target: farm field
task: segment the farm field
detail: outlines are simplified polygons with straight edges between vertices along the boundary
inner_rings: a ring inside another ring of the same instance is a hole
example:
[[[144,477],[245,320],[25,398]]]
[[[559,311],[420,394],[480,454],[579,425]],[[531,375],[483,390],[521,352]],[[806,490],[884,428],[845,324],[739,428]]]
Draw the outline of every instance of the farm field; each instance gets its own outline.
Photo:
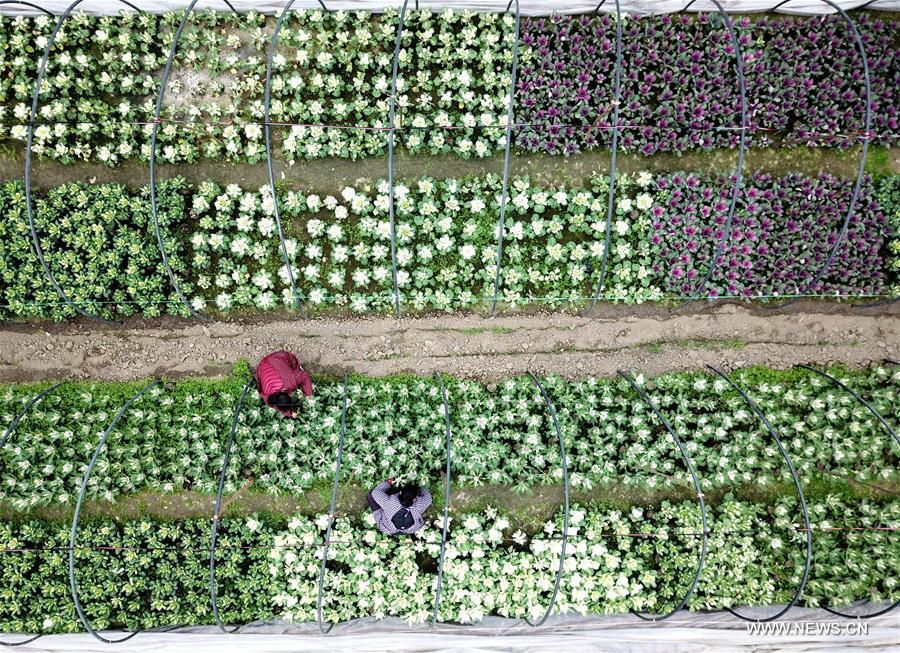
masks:
[[[57,15],[7,3],[0,13],[0,645],[37,637],[27,647],[145,640],[187,646],[188,631],[375,633],[381,624],[403,635],[424,627],[496,628],[561,636],[614,615],[654,629],[650,642],[664,647],[679,617],[737,636],[746,623],[807,619],[872,625],[874,636],[843,630],[849,650],[890,650],[900,614],[900,318],[900,13],[824,4],[822,15],[687,13],[617,16],[618,2],[590,14],[535,15],[410,6],[351,11],[298,7],[276,15],[208,10]],[[292,351],[313,382],[310,391],[297,380],[292,420],[265,403],[264,356]],[[431,497],[419,529],[390,535],[373,489],[386,479]],[[753,639],[731,641],[737,650],[755,650]]]

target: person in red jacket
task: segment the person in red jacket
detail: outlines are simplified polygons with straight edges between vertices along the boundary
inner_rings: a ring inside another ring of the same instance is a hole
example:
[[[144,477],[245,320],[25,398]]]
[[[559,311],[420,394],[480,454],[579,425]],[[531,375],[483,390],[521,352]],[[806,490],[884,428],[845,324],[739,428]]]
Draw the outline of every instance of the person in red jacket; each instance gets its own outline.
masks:
[[[301,405],[294,400],[294,393],[299,387],[307,398],[313,395],[313,388],[310,374],[303,369],[295,355],[287,351],[280,351],[269,354],[262,359],[256,369],[255,374],[258,390],[265,404],[277,410],[287,417],[293,418]]]

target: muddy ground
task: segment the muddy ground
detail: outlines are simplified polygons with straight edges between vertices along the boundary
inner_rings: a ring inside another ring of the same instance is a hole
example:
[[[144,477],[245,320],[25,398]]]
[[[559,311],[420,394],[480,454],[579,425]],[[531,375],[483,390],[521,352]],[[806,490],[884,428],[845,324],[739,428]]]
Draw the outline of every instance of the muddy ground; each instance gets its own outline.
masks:
[[[283,348],[295,351],[312,373],[386,375],[405,372],[428,375],[438,371],[487,382],[532,371],[538,374],[556,373],[567,378],[614,375],[621,368],[652,374],[700,368],[709,363],[730,368],[761,364],[783,369],[799,363],[865,365],[900,356],[900,303],[872,310],[818,302],[795,304],[788,313],[768,312],[757,307],[729,304],[709,307],[702,312],[681,314],[659,307],[604,307],[594,318],[558,313],[506,316],[450,315],[397,319],[383,317],[298,319],[288,318],[202,322],[135,319],[117,328],[84,321],[63,324],[0,328],[0,382],[34,381],[58,378],[124,380],[163,374],[168,377],[227,374],[240,358],[255,363],[268,352]]]

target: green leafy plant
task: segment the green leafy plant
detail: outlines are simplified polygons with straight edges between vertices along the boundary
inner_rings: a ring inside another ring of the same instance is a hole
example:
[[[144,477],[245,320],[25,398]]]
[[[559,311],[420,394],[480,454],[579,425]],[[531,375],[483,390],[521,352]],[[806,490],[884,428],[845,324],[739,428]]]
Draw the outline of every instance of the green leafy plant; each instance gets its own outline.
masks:
[[[226,379],[182,380],[152,390],[134,405],[112,433],[92,475],[87,497],[109,501],[143,490],[168,493],[184,489],[214,493],[234,410],[246,373]],[[566,447],[571,485],[585,490],[610,482],[644,489],[691,488],[690,476],[671,438],[642,401],[623,380],[588,378],[574,382],[552,377],[544,381],[556,408]],[[854,398],[810,373],[750,369],[734,374],[776,426],[799,474],[807,482],[834,474],[860,482],[895,483],[898,459],[887,432]],[[464,379],[447,379],[454,455],[452,469],[454,486],[506,485],[524,487],[562,483],[562,468],[556,435],[544,402],[530,378],[511,378],[492,388]],[[0,451],[0,499],[20,510],[44,504],[73,504],[83,472],[101,433],[121,405],[139,388],[135,383],[71,383],[50,393],[23,418],[12,438]],[[371,486],[391,475],[428,485],[435,483],[445,465],[443,408],[436,380],[401,376],[382,379],[351,377],[341,482]],[[680,373],[641,381],[682,438],[706,490],[748,484],[766,489],[791,481],[774,441],[742,399],[720,379],[703,373]],[[316,377],[314,397],[306,401],[298,419],[286,421],[251,395],[241,415],[226,479],[226,491],[234,492],[252,476],[254,490],[275,494],[300,494],[318,482],[331,480],[340,431],[343,388],[341,381]],[[886,417],[900,413],[900,370],[878,368],[859,372],[832,371],[866,397]],[[7,425],[38,389],[31,386],[7,386],[0,394],[0,417]]]

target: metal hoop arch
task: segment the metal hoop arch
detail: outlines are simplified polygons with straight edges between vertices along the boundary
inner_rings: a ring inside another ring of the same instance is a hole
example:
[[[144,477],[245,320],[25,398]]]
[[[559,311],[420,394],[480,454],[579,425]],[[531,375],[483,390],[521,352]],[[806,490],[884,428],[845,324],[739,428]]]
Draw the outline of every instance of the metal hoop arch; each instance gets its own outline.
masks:
[[[151,209],[159,252],[171,284],[182,303],[188,310],[189,314],[199,319],[206,320],[211,319],[197,312],[185,296],[170,265],[160,228],[156,187],[156,147],[163,101],[178,45],[190,14],[199,0],[192,0],[185,10],[171,45],[162,76],[153,117],[151,135],[149,165]],[[222,0],[233,13],[237,13],[235,9],[229,0]]]
[[[77,542],[77,527],[91,473],[105,444],[110,433],[130,406],[149,390],[161,383],[158,378],[147,385],[132,397],[121,407],[103,433],[84,474],[72,521],[68,554],[68,569],[72,599],[79,619],[87,631],[99,641],[108,644],[124,643],[142,631],[139,630],[132,632],[119,639],[108,639],[97,632],[84,612],[79,597],[75,569],[75,549]]]
[[[865,101],[864,124],[864,136],[862,140],[862,149],[856,178],[847,212],[837,238],[824,263],[814,276],[812,280],[804,285],[798,295],[804,295],[819,283],[832,264],[836,255],[846,236],[856,205],[865,173],[865,167],[867,160],[869,142],[871,135],[872,94],[870,76],[870,70],[863,41],[855,23],[843,9],[832,0],[820,0],[834,9],[843,19],[851,30],[863,64]],[[787,307],[795,303],[798,298],[794,298],[776,306],[763,306],[763,310],[775,310]],[[790,0],[784,0],[775,7],[775,9],[785,4]]]
[[[685,607],[699,584],[705,565],[708,548],[708,538],[709,534],[707,510],[701,485],[693,463],[688,453],[674,429],[663,413],[659,410],[645,390],[639,386],[629,374],[619,370],[618,375],[623,378],[650,408],[671,436],[679,450],[692,478],[699,502],[702,526],[702,545],[697,567],[690,585],[677,606],[669,612],[660,616],[646,616],[635,610],[630,611],[636,616],[645,621],[658,622],[665,620],[677,613]]]
[[[435,599],[432,620],[432,627],[437,623],[441,594],[449,522],[450,502],[451,470],[451,426],[446,388],[441,375],[437,374],[442,396],[443,409],[445,425],[445,436],[446,460],[444,494],[444,512],[442,537],[439,556],[437,581]]]
[[[514,121],[514,107],[521,21],[519,0],[510,0],[505,13],[509,11],[514,1],[515,4],[515,37],[513,45],[513,55],[511,69],[509,100],[507,113],[506,136],[504,151],[504,161],[501,196],[500,201],[500,213],[498,221],[498,232],[497,253],[495,261],[495,269],[494,290],[490,315],[495,315],[502,263],[503,244],[505,225],[505,215],[507,204],[507,196],[512,134],[512,128]]]
[[[528,373],[538,388],[549,411],[559,440],[564,486],[564,520],[559,563],[551,599],[543,616],[537,623],[532,623],[527,616],[523,619],[530,627],[540,627],[547,619],[554,609],[565,565],[565,561],[569,522],[570,504],[570,489],[564,439],[559,426],[557,413],[553,403],[541,382],[530,370]]]
[[[294,306],[305,320],[306,314],[297,292],[295,279],[287,249],[280,217],[278,194],[275,183],[273,167],[273,159],[271,147],[271,129],[270,122],[272,70],[274,62],[275,51],[282,26],[296,0],[291,0],[281,12],[276,23],[271,40],[266,68],[264,103],[265,144],[269,184],[273,198],[273,212],[282,253],[289,279]],[[328,11],[324,4],[320,1],[321,6]]]
[[[389,107],[388,154],[387,158],[389,191],[388,196],[392,275],[392,281],[395,311],[398,320],[401,316],[397,271],[397,261],[395,227],[394,185],[393,163],[395,134],[395,123],[397,84],[399,62],[405,18],[409,0],[404,0],[399,16],[399,21],[396,36],[392,67],[391,93]]]
[[[33,642],[45,636],[42,634],[36,634],[25,640],[16,642],[4,642],[0,641],[0,646],[9,647],[11,648],[25,645]]]
[[[613,125],[611,146],[610,173],[608,194],[607,213],[600,278],[589,307],[584,313],[591,310],[595,307],[604,286],[606,273],[611,233],[611,225],[615,204],[615,188],[616,168],[619,128],[619,110],[621,99],[622,47],[622,19],[619,0],[615,0],[616,20],[616,56],[614,76]],[[602,0],[594,10],[595,15],[607,0]]]
[[[41,12],[45,15],[51,18],[57,17],[51,12],[45,8],[36,4],[29,2],[26,0],[0,0],[0,6],[13,4],[15,5],[26,6]],[[17,645],[21,645],[19,644],[10,644],[10,646]],[[1,642],[0,645],[4,645]]]
[[[2,448],[18,426],[19,422],[23,419],[33,406],[44,397],[67,382],[63,381],[47,388],[31,399],[26,404],[9,425],[0,440],[0,448]]]
[[[54,390],[65,384],[65,382],[61,382],[49,387],[28,401],[24,407],[15,417],[9,425],[0,439],[0,450],[3,447],[14,432],[21,420],[39,400]],[[6,642],[0,641],[0,646],[12,647],[21,646],[32,642],[44,636],[43,634],[32,635],[29,639],[17,642]],[[7,2],[0,2],[0,4],[12,4]],[[30,4],[28,3],[14,3],[17,4]]]
[[[783,458],[787,464],[795,485],[803,515],[806,534],[806,556],[803,575],[794,595],[788,604],[774,615],[764,618],[756,619],[747,617],[727,606],[725,610],[742,620],[757,623],[762,623],[774,621],[789,611],[797,602],[800,598],[808,581],[811,566],[813,537],[809,519],[809,511],[800,480],[795,468],[775,429],[757,405],[742,388],[733,381],[728,375],[711,365],[706,365],[709,369],[726,381],[743,399],[764,425],[775,441]]]
[[[346,430],[346,418],[348,403],[348,376],[344,376],[343,400],[340,435],[336,462],[334,483],[329,512],[329,520],[324,540],[321,565],[318,585],[317,608],[317,622],[321,635],[328,635],[336,624],[332,623],[325,630],[322,617],[323,590],[331,532],[334,524],[336,502],[342,463],[342,456]]]
[[[741,191],[744,161],[746,156],[747,114],[746,82],[742,51],[740,41],[735,32],[733,23],[730,16],[722,6],[718,0],[711,0],[715,5],[718,13],[722,18],[728,31],[731,43],[735,50],[735,64],[740,96],[741,116],[738,156],[735,173],[735,179],[723,234],[717,245],[707,271],[697,288],[693,291],[694,297],[685,301],[673,310],[679,310],[701,296],[712,277],[719,266],[719,261],[731,236],[734,218],[737,208],[737,202]],[[690,7],[695,0],[691,1],[682,11]]]
[[[37,234],[32,198],[31,167],[35,122],[40,91],[49,58],[50,53],[65,20],[84,0],[74,0],[59,17],[45,47],[39,66],[34,88],[28,123],[25,156],[25,183],[26,209],[32,246],[45,274],[65,304],[71,308],[78,314],[88,318],[97,320],[106,324],[118,325],[120,322],[108,319],[85,310],[71,300],[67,294],[58,283],[47,262]],[[122,4],[139,11],[136,7],[126,0],[117,0]],[[5,4],[23,4],[17,2]]]
[[[863,304],[851,304],[851,307],[855,309],[863,309],[883,307],[890,306],[899,301],[900,299],[895,297],[887,300]]]
[[[844,390],[860,402],[884,427],[893,438],[896,443],[900,446],[900,438],[894,430],[877,410],[858,393],[853,389],[832,375],[808,365],[802,364],[798,366],[810,371],[830,381],[835,385]],[[867,619],[877,617],[886,614],[896,608],[900,603],[900,598],[889,606],[873,613],[857,615],[847,613],[830,607],[826,605],[820,606],[826,611],[837,616],[849,619]]]
[[[881,424],[893,438],[896,443],[900,446],[900,437],[877,410],[856,391],[832,375],[806,364],[801,364],[797,366],[810,371],[830,381],[850,394],[862,404]]]
[[[242,625],[236,626],[230,630],[226,628],[219,616],[215,570],[215,555],[221,506],[228,464],[235,437],[235,433],[243,405],[248,392],[255,381],[252,375],[245,385],[243,389],[236,407],[221,470],[212,522],[209,564],[210,596],[214,619],[224,634],[232,634],[236,632]]]

